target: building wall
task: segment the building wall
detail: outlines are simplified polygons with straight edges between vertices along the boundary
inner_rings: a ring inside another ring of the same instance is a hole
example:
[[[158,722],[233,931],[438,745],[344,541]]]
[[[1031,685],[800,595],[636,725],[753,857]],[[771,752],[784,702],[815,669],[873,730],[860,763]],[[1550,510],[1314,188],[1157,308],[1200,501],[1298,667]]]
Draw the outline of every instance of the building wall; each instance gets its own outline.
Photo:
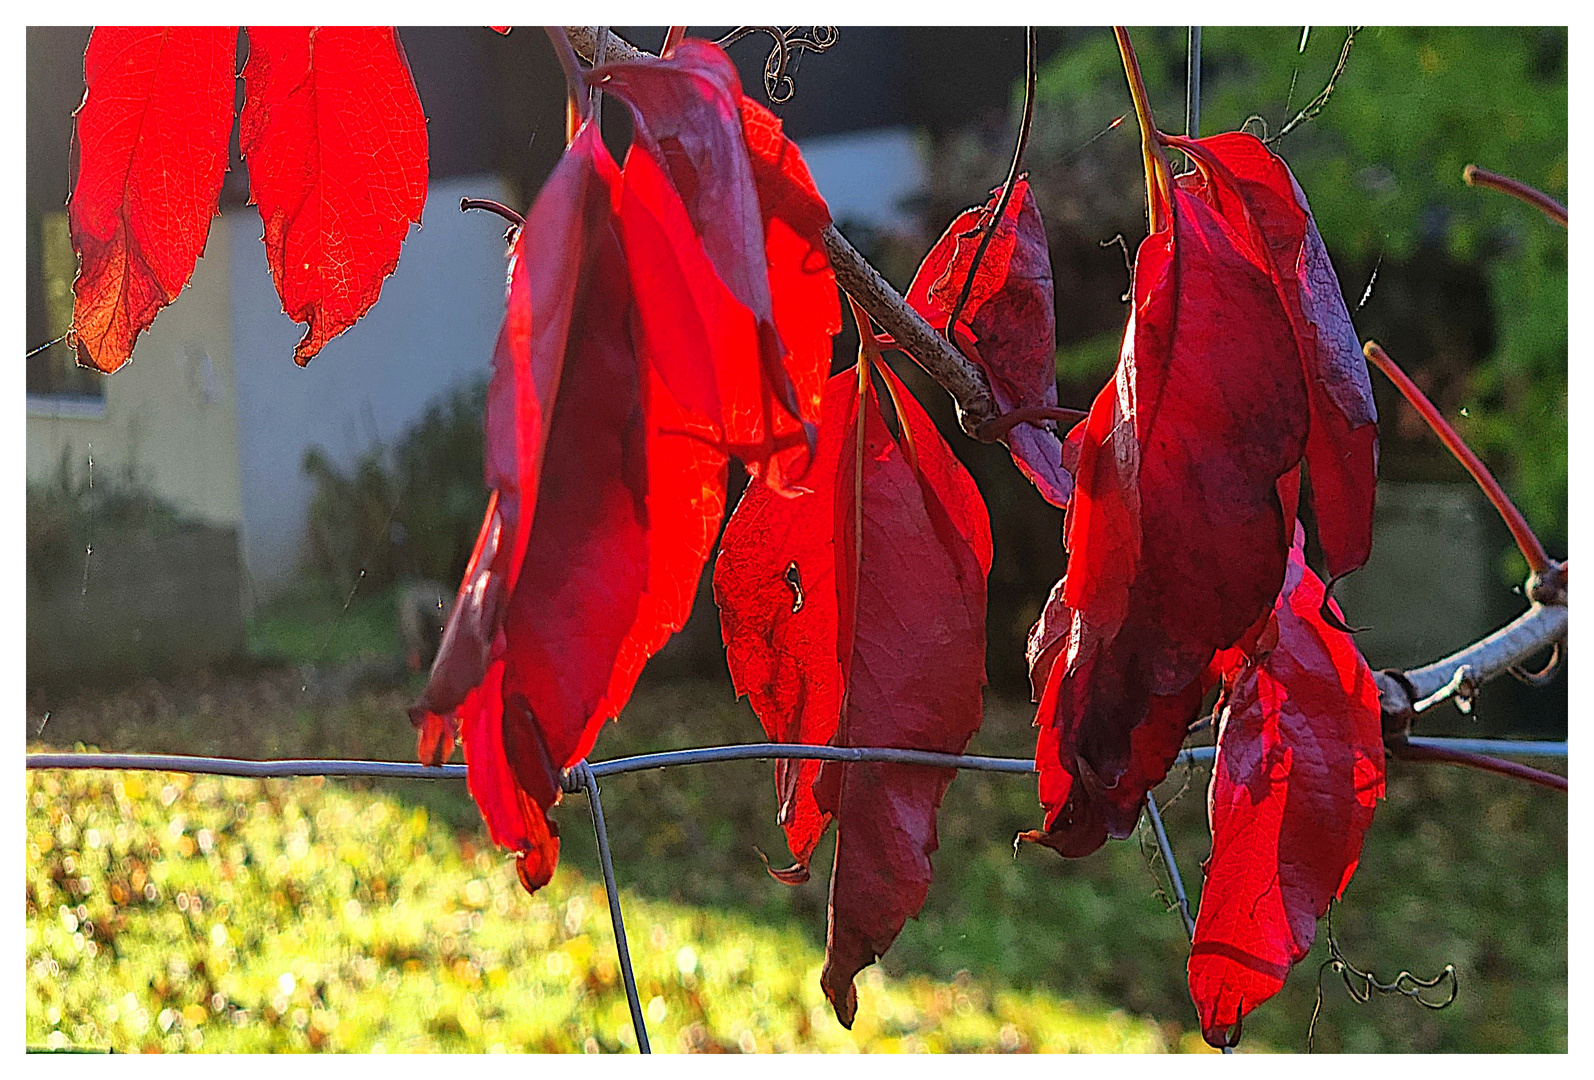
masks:
[[[204,258],[199,259],[191,284],[139,339],[128,364],[103,381],[103,398],[30,396],[26,404],[27,475],[30,482],[49,482],[57,477],[64,461],[79,482],[87,475],[91,458],[95,484],[137,484],[175,506],[183,515],[211,525],[237,528],[242,518],[229,262],[231,257],[229,231],[223,219],[212,223]]]
[[[301,466],[307,449],[319,446],[336,466],[347,469],[376,443],[390,449],[430,402],[459,382],[487,376],[503,311],[506,264],[503,220],[483,212],[461,213],[462,195],[511,201],[499,177],[432,178],[422,226],[411,230],[396,269],[369,315],[331,343],[304,369],[293,363],[292,351],[304,328],[284,315],[265,262],[258,214],[250,207],[223,215],[231,246],[232,333],[237,357],[243,534],[246,566],[257,599],[290,583],[299,566],[306,511],[314,491]]]

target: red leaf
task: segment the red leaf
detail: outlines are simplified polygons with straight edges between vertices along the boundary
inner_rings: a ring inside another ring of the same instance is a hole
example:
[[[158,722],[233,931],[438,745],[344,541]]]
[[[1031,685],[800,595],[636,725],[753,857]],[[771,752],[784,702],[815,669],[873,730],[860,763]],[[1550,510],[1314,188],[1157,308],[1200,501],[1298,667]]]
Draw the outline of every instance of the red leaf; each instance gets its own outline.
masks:
[[[724,512],[727,459],[713,444],[712,432],[668,393],[649,343],[667,341],[651,323],[673,316],[679,356],[705,367],[704,342],[726,321],[751,323],[744,308],[726,295],[722,309],[706,311],[681,278],[706,262],[689,228],[680,247],[670,248],[668,234],[652,250],[633,241],[670,218],[672,188],[646,157],[623,178],[591,125],[580,131],[526,217],[512,261],[508,307],[487,399],[487,481],[495,492],[426,691],[413,710],[423,758],[447,749],[451,713],[457,710],[468,763],[484,777],[471,787],[496,839],[522,853],[521,881],[533,889],[551,873],[558,850],[544,812],[560,798],[559,772],[587,756],[603,724],[622,710],[647,659],[684,623]],[[693,282],[710,296],[725,289],[710,271]],[[750,334],[739,357],[743,369],[757,370]],[[670,263],[645,261],[651,252],[673,255]]]
[[[784,410],[768,410],[776,447],[807,433],[799,417],[817,417],[832,358],[832,338],[841,330],[841,310],[836,282],[821,235],[832,219],[795,144],[785,137],[779,119],[745,95],[740,99],[743,128],[764,225],[765,249],[775,328],[788,351],[784,367],[793,385],[801,416],[796,418]],[[779,489],[794,471],[799,479],[809,454],[795,447],[777,451],[765,479]]]
[[[903,435],[891,436],[872,386],[860,396],[856,370],[837,375],[827,383],[817,458],[806,479],[812,491],[788,500],[751,486],[728,523],[714,575],[729,663],[738,692],[748,694],[770,738],[816,744],[893,746],[961,753],[979,724],[984,670],[985,577],[992,561],[989,523],[979,492],[915,400],[882,363]],[[841,1022],[850,1027],[857,1004],[852,978],[885,951],[927,896],[936,841],[935,814],[952,770],[881,764],[790,763],[776,769],[781,820],[798,863],[782,880],[805,880],[814,845],[832,817],[838,827],[826,965],[820,981]]]
[[[233,114],[237,27],[100,27],[93,29],[85,56],[86,95],[76,115],[80,164],[69,207],[70,238],[82,265],[74,284],[73,327],[80,360],[108,373],[127,362],[136,339],[187,284],[205,246],[227,164],[227,145]]]
[[[723,431],[722,447],[762,470],[769,458],[792,441],[782,437],[782,427],[795,427],[811,445],[814,431],[803,419],[803,408],[787,364],[799,367],[812,363],[812,340],[792,350],[783,343],[776,324],[764,225],[765,217],[742,129],[740,84],[735,69],[721,48],[692,38],[681,43],[667,59],[613,63],[591,71],[592,82],[628,102],[636,121],[637,142],[627,160],[627,172],[636,166],[638,151],[651,156],[674,190],[712,268],[731,296],[752,315],[761,378],[752,379],[740,372],[715,372],[715,378],[689,377],[672,364],[661,369],[667,385],[683,405]],[[785,483],[779,469],[766,474],[767,482],[781,488]],[[810,330],[822,321],[808,317],[802,321]],[[776,420],[781,409],[796,425]]]
[[[1023,408],[1056,406],[1055,316],[1052,272],[1043,224],[1028,181],[1020,178],[987,247],[954,332],[956,345],[988,374],[998,407],[1005,413]],[[952,223],[921,264],[907,293],[907,302],[938,329],[945,329],[964,287],[981,241],[981,226],[995,214],[1002,190],[998,188],[985,206],[964,211]],[[1018,424],[1005,437],[1017,465],[1051,504],[1066,507],[1073,481],[1061,463],[1062,451],[1051,420]]]
[[[1236,132],[1198,140],[1192,158],[1202,171],[1181,177],[1181,181],[1211,204],[1247,242],[1258,264],[1274,276],[1282,303],[1292,323],[1310,401],[1311,427],[1306,451],[1318,533],[1331,580],[1361,567],[1370,553],[1377,458],[1376,410],[1366,364],[1332,265],[1304,195],[1285,163],[1252,135]]]
[[[1283,580],[1288,535],[1277,485],[1305,450],[1307,403],[1298,365],[1288,362],[1295,341],[1270,277],[1255,266],[1230,228],[1198,198],[1177,190],[1171,228],[1143,242],[1134,274],[1135,301],[1116,378],[1101,391],[1085,424],[1066,531],[1070,558],[1062,599],[1071,613],[1066,641],[1052,666],[1038,715],[1037,759],[1047,832],[1026,836],[1069,854],[1082,854],[1132,830],[1146,790],[1166,774],[1204,688],[1201,680],[1216,650],[1233,646],[1268,609]]]
[[[624,445],[640,395],[634,357],[629,370],[613,356],[626,340],[627,284],[610,221],[618,172],[593,127],[580,132],[534,201],[511,257],[506,313],[495,356],[485,424],[487,485],[493,490],[478,543],[462,582],[427,686],[409,713],[422,734],[422,757],[447,747],[441,731],[457,723],[472,776],[471,788],[495,841],[521,854],[525,882],[544,880],[558,854],[544,812],[559,796],[557,769],[568,763],[551,750],[539,724],[562,725],[564,750],[582,741],[589,714],[556,713],[544,700],[563,696],[536,677],[535,663],[519,636],[526,601],[550,575],[537,578],[533,523],[547,521],[536,542],[556,550],[568,532],[614,522],[624,564],[615,569],[616,586],[559,613],[565,618],[587,612],[607,625],[609,667],[598,670],[601,659],[571,669],[572,695],[596,705],[608,686],[621,641],[634,621],[648,564],[635,551],[637,499],[625,482],[640,479]],[[582,409],[593,396],[604,397],[591,421],[618,414],[618,423],[594,432],[591,463],[581,462]],[[590,506],[576,509],[573,521],[561,519],[562,506],[586,482],[592,483]],[[540,515],[545,472],[556,486],[547,515]],[[528,683],[546,713],[527,719]],[[577,477],[557,478],[557,468],[575,457]],[[611,394],[592,383],[605,375],[617,382]],[[554,433],[561,416],[566,420],[557,442]],[[597,287],[578,292],[585,279]]]
[[[1328,626],[1318,614],[1326,596],[1322,582],[1304,565],[1304,533],[1298,528],[1288,573],[1258,658],[1230,671],[1209,798],[1213,837],[1189,965],[1190,988],[1207,1042],[1217,1046],[1232,1042],[1227,1032],[1281,988],[1290,967],[1306,955],[1331,898],[1341,897],[1357,865],[1363,837],[1385,788],[1380,699],[1373,675],[1349,635]]]
[[[425,119],[398,36],[391,27],[250,27],[250,55],[244,71],[246,98],[240,120],[240,148],[248,163],[251,195],[261,211],[268,262],[287,315],[308,327],[294,354],[297,364],[306,365],[330,339],[353,325],[377,301],[384,278],[394,270],[410,223],[419,224],[427,190],[427,140]]]

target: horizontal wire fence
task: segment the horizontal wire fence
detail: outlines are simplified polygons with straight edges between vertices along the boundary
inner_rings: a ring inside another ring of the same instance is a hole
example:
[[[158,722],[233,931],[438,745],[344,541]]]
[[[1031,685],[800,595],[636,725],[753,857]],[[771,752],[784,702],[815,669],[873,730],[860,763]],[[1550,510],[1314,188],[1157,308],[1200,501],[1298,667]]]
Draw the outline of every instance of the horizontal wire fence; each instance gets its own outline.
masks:
[[[673,767],[735,761],[783,759],[881,763],[948,768],[1026,776],[1036,772],[1032,759],[963,755],[885,747],[842,747],[773,743],[753,743],[656,752],[591,763],[583,761],[564,772],[564,791],[586,793],[593,824],[623,982],[639,1052],[651,1052],[630,954],[598,783],[599,778]],[[357,777],[438,781],[467,779],[466,765],[428,766],[402,762],[343,759],[256,760],[179,755],[69,752],[27,754],[28,770],[114,770],[170,772],[261,779],[308,777]],[[1510,756],[1566,758],[1567,742],[1425,737],[1409,738],[1413,745]],[[1175,903],[1188,934],[1193,935],[1194,921],[1183,883],[1155,801],[1148,792],[1146,809],[1161,855],[1169,872]],[[1182,750],[1177,763],[1189,764],[1213,761],[1216,747],[1202,746]]]

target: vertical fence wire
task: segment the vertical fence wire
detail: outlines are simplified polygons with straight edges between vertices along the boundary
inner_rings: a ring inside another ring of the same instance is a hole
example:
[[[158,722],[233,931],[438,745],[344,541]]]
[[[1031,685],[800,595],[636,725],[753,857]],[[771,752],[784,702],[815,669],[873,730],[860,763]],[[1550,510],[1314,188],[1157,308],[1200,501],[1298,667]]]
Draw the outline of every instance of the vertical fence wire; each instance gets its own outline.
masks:
[[[586,795],[593,824],[622,976],[639,1053],[650,1055],[651,1051],[625,931],[621,902],[614,872],[598,782],[587,762],[583,760],[571,770],[571,779]]]
[[[1160,853],[1168,870],[1176,904],[1184,923],[1187,935],[1194,938],[1194,923],[1179,867],[1172,851],[1157,804],[1153,796],[1148,792],[1146,804],[1147,812]]]

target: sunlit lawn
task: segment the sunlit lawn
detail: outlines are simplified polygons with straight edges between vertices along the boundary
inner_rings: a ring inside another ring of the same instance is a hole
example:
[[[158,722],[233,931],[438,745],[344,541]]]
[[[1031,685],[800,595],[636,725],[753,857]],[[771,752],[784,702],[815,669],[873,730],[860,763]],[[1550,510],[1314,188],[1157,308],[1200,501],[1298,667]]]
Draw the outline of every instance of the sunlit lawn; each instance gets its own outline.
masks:
[[[312,780],[263,782],[145,773],[34,774],[28,799],[27,1038],[32,1046],[211,1051],[611,1051],[635,1048],[602,889],[568,868],[536,898],[524,895],[503,857],[460,840],[425,811],[390,796]],[[1054,994],[1024,992],[977,979],[883,978],[877,968],[863,976],[858,1023],[850,1034],[835,1022],[817,987],[822,953],[798,928],[762,925],[749,917],[627,895],[640,991],[654,1044],[659,1050],[798,1051],[868,1050],[1159,1051],[1168,1039],[1155,1022],[1113,1011],[1077,1008]]]
[[[554,884],[533,899],[520,891],[460,784],[217,781],[150,774],[29,774],[27,1041],[135,1049],[626,1050],[630,1033],[584,799],[574,796],[555,812],[565,847]],[[1180,1049],[1198,1043],[1183,973],[1189,945],[1165,901],[1166,875],[1145,836],[1072,861],[1031,846],[1014,853],[1011,837],[1039,820],[1032,778],[964,773],[952,784],[942,809],[935,879],[924,913],[861,981],[857,1029],[837,1025],[818,989],[830,854],[819,850],[812,882],[792,889],[770,880],[758,853],[784,858],[768,763],[744,762],[639,773],[604,781],[604,802],[656,1049]],[[1314,1039],[1317,1050],[1565,1051],[1567,1044],[1567,802],[1560,794],[1456,768],[1397,766],[1335,928],[1344,956],[1385,979],[1457,965],[1461,992],[1450,1009],[1429,1012],[1400,997],[1358,1003],[1328,974]],[[50,702],[50,721],[29,707],[42,746],[266,756],[412,757],[414,742],[403,711],[414,687],[373,688],[330,697],[297,669]],[[649,683],[599,742],[593,758],[760,738],[757,723],[721,680]],[[1327,934],[1278,995],[1246,1022],[1245,1048],[1304,1051]],[[1191,892],[1206,854],[1205,769],[1178,770],[1158,793]],[[993,697],[971,753],[1022,755],[1033,750],[1030,706]]]

